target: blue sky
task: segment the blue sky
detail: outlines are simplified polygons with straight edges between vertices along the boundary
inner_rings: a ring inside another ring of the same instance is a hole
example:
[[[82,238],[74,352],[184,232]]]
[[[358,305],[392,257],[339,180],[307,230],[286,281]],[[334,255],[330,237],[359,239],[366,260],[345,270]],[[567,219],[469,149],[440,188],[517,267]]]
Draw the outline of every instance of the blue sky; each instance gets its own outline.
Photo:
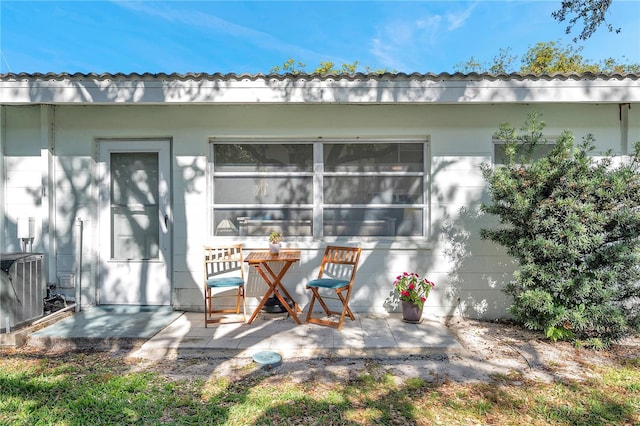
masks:
[[[528,48],[541,41],[553,41],[570,44],[574,34],[564,35],[565,24],[554,20],[550,14],[560,7],[561,0],[529,1],[330,1],[125,1],[28,1],[0,0],[0,72],[97,72],[147,72],[268,73],[272,67],[292,58],[307,64],[309,73],[323,60],[339,64],[357,61],[363,66],[405,72],[453,72],[456,66],[472,57],[489,64],[501,48],[511,48],[513,53],[522,56]],[[610,33],[603,27],[588,40],[579,42],[584,57],[596,62],[611,57],[630,63],[640,63],[640,0],[614,0],[607,16],[608,22],[623,29],[620,34]]]

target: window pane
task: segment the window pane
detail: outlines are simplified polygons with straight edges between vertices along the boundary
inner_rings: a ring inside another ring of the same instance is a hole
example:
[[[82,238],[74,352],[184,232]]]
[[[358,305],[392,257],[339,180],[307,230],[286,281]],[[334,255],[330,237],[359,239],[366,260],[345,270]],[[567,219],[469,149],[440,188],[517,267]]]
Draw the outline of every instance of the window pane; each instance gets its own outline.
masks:
[[[111,153],[111,168],[112,190],[111,197],[112,203],[119,204],[153,204],[157,203],[158,197],[159,168],[158,153],[151,153],[138,152],[134,153]]]
[[[397,208],[379,209],[357,208],[353,209],[324,209],[323,231],[325,236],[419,236],[423,235],[422,209],[401,209]]]
[[[324,172],[353,172],[358,171],[362,172],[381,171],[412,171],[423,172],[423,144],[417,143],[400,144],[396,143],[364,143],[360,144],[328,143],[323,145],[324,159]]]
[[[215,177],[214,182],[214,203],[219,204],[312,204],[312,176],[308,177],[247,177]]]
[[[328,204],[339,204],[343,203],[354,204],[403,204],[422,203],[423,185],[423,178],[419,176],[400,177],[392,176],[324,176],[324,202]]]
[[[263,236],[266,238],[271,231],[282,232],[286,236],[312,236],[312,209],[214,209],[214,225],[215,235],[220,236],[238,235],[243,236]]]
[[[159,168],[158,153],[138,153],[112,153],[110,162],[111,180],[111,254],[113,259],[159,259],[159,213],[158,196]]]
[[[228,172],[232,171],[243,172],[288,171],[311,172],[313,163],[313,144],[214,144],[214,163],[216,172]]]
[[[113,259],[159,259],[159,232],[158,205],[144,207],[122,206],[111,206],[112,224],[112,235],[111,254]]]

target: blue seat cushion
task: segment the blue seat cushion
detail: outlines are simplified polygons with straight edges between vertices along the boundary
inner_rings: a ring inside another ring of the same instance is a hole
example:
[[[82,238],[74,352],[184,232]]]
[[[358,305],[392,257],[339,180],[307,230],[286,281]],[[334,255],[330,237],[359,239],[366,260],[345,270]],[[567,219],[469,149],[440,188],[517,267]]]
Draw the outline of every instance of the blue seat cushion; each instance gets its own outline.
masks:
[[[240,277],[236,277],[232,276],[230,277],[212,278],[206,279],[206,283],[208,287],[232,287],[243,286],[245,281]]]
[[[310,280],[306,286],[313,287],[317,287],[321,288],[334,289],[344,287],[349,284],[349,280],[344,280],[328,278],[320,278],[318,279]]]

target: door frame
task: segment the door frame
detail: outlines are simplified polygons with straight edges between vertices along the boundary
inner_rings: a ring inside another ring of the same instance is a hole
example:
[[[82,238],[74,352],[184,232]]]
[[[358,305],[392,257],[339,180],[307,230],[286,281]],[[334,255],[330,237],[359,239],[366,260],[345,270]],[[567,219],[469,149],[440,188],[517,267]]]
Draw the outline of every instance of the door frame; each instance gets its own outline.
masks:
[[[133,264],[164,264],[168,289],[167,297],[160,303],[123,303],[123,305],[159,305],[172,306],[174,285],[172,261],[173,257],[173,199],[172,176],[172,138],[97,138],[95,143],[96,149],[96,186],[97,190],[96,205],[97,209],[96,220],[97,261],[96,274],[95,299],[96,305],[105,304],[101,299],[101,293],[103,289],[103,275],[109,273],[109,264],[116,262],[129,262]],[[110,255],[105,255],[107,249],[111,248],[110,234],[111,218],[107,211],[110,211],[111,181],[109,166],[111,161],[104,161],[105,157],[113,153],[123,152],[157,152],[159,163],[159,216],[167,216],[165,220],[159,217],[160,243],[160,259],[151,261],[140,260],[124,261],[112,260]],[[108,226],[109,232],[105,235],[104,226]],[[161,194],[164,185],[165,194]],[[106,211],[105,204],[109,207]]]

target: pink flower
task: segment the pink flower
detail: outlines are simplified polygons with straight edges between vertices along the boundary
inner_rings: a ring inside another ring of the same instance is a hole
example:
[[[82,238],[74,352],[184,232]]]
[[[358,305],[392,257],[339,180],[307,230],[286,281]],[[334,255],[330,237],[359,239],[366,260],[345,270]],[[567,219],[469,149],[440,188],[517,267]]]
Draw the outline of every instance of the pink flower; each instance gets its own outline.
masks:
[[[414,303],[421,307],[424,304],[435,284],[426,278],[422,278],[415,272],[404,272],[397,276],[393,284],[394,284],[397,294],[399,294],[401,300],[413,302]]]

